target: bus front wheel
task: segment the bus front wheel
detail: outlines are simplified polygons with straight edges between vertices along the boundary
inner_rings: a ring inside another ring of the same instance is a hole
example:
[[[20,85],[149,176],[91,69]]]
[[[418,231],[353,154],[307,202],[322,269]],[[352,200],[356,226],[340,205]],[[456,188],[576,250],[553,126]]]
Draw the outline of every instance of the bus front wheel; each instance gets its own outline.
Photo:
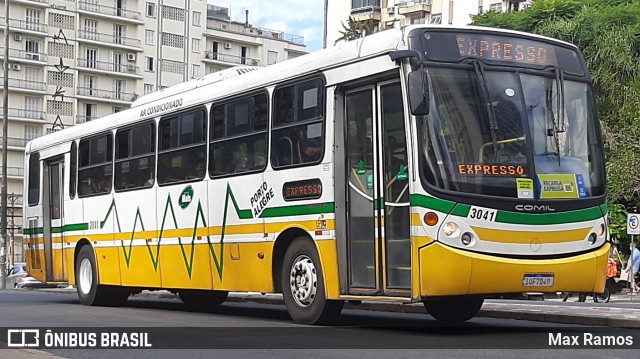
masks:
[[[465,296],[460,296],[458,297],[444,297],[427,300],[423,302],[426,310],[431,316],[440,321],[449,322],[464,322],[474,317],[479,311],[485,299],[481,297]]]
[[[285,254],[281,279],[284,301],[288,312],[295,322],[303,324],[325,324],[336,318],[341,312],[344,302],[326,299],[322,270],[317,252],[312,240],[305,237],[299,237],[292,242]]]
[[[99,285],[97,277],[97,269],[94,252],[91,246],[85,245],[79,251],[76,263],[75,275],[77,291],[81,304],[89,306],[117,306],[125,304],[130,293],[125,288],[112,286]]]

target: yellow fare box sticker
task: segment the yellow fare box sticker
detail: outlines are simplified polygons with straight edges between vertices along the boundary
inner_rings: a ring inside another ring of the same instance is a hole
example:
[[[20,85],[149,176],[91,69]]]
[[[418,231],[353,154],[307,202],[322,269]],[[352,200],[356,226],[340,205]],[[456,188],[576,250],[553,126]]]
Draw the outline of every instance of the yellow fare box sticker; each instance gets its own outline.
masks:
[[[578,188],[575,174],[538,174],[538,182],[540,198],[553,199],[560,199],[579,198]]]

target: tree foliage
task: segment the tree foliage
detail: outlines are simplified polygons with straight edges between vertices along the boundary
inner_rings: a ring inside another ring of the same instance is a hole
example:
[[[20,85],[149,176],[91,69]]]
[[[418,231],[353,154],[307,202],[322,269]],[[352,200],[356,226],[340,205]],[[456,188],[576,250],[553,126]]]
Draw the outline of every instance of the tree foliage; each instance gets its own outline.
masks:
[[[335,43],[342,41],[349,41],[357,39],[368,35],[374,33],[378,31],[378,23],[374,19],[370,19],[358,21],[350,16],[346,25],[342,23],[343,30],[339,31],[342,36],[336,40]]]
[[[534,0],[531,6],[520,12],[503,13],[489,12],[473,17],[474,25],[505,28],[541,34],[573,43],[581,49],[591,73],[604,137],[607,163],[608,189],[612,234],[625,241],[626,213],[640,210],[640,138],[640,63],[640,1],[626,0]]]

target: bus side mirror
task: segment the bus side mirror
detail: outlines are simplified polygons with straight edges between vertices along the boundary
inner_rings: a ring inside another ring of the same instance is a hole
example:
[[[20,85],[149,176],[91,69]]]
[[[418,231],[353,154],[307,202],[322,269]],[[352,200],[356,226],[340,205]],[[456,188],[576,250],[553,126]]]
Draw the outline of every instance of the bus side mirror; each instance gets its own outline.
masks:
[[[425,71],[417,70],[411,72],[408,76],[409,98],[409,103],[412,114],[416,116],[423,116],[429,114],[429,95],[428,78]]]

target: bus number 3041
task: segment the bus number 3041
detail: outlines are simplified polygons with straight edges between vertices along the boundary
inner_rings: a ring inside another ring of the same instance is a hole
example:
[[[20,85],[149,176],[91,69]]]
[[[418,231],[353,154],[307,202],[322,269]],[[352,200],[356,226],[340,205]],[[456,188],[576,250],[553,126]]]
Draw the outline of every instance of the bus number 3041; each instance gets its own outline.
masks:
[[[99,229],[100,227],[100,221],[98,220],[92,220],[90,221],[89,222],[89,229]]]
[[[491,209],[472,206],[468,215],[468,218],[486,221],[495,221],[496,214],[497,210]]]

